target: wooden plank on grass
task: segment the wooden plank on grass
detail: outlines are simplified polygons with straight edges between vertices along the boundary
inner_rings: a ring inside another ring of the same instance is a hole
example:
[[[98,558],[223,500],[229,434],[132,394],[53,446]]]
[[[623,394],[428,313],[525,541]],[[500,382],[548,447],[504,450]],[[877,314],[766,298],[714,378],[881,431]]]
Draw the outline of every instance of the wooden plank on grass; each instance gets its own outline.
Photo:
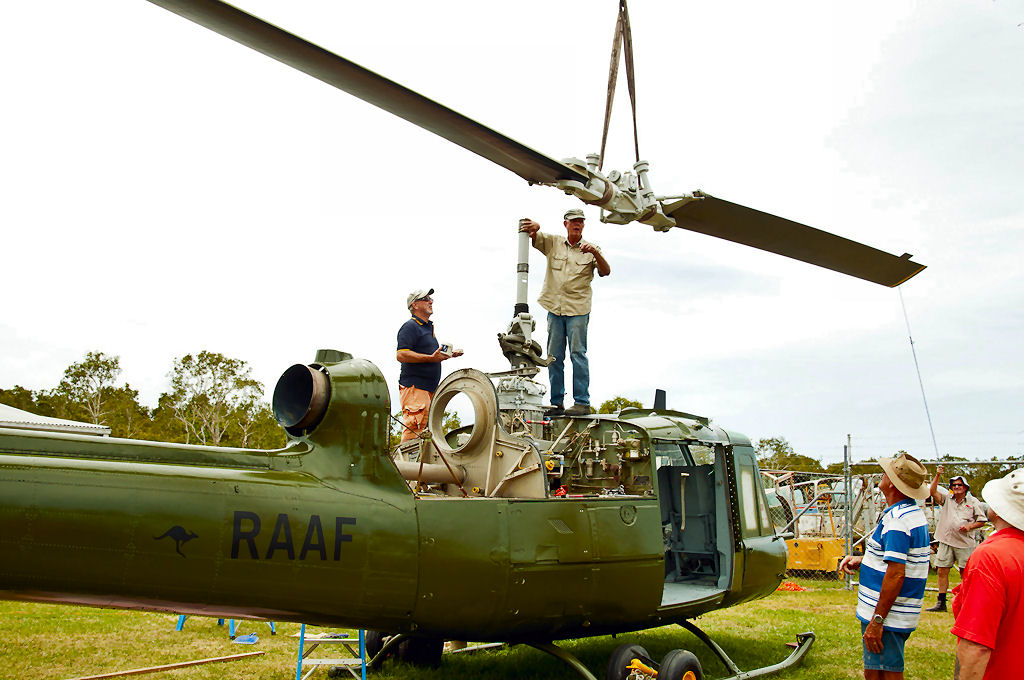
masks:
[[[158,666],[126,670],[97,675],[85,676],[71,679],[73,680],[96,680],[163,671],[208,663],[230,661],[250,657],[264,655],[264,651],[246,653],[174,663]]]

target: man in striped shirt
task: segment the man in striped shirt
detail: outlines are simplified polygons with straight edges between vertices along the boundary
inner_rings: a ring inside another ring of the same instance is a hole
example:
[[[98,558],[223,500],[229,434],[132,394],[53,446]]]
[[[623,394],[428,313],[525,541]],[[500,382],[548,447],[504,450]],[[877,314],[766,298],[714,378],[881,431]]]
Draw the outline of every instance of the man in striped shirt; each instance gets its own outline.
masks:
[[[866,680],[902,680],[904,667],[904,645],[911,632],[916,628],[921,611],[929,569],[930,547],[926,516],[916,502],[929,496],[926,468],[915,458],[906,453],[894,458],[884,458],[878,461],[884,473],[878,487],[887,501],[887,507],[872,535],[866,542],[865,556],[846,556],[840,564],[840,571],[851,574],[859,567],[858,605],[856,612],[862,628],[864,670]]]

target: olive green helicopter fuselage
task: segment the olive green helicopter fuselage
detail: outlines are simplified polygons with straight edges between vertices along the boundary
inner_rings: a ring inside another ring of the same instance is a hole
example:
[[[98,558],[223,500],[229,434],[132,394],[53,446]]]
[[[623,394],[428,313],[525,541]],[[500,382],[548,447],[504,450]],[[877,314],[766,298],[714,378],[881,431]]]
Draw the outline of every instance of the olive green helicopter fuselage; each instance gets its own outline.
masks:
[[[538,498],[505,491],[514,486],[426,485],[404,479],[388,449],[389,394],[384,379],[374,364],[339,353],[309,368],[328,378],[323,412],[313,426],[291,434],[289,446],[275,451],[234,449],[4,429],[0,433],[0,598],[300,622],[478,640],[554,640],[650,628],[766,595],[776,588],[785,571],[786,547],[767,518],[763,491],[749,440],[678,412],[629,410],[613,416],[558,420],[554,425],[564,434],[573,429],[576,449],[542,450],[552,442],[525,439],[531,455],[543,462]],[[504,432],[487,456],[515,453],[516,439]]]

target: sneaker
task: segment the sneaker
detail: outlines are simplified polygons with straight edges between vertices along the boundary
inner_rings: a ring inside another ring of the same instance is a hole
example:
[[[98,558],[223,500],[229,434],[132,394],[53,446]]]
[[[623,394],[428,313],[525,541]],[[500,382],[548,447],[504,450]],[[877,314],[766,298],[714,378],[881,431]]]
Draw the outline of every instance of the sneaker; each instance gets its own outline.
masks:
[[[565,411],[561,405],[552,405],[547,407],[544,411],[544,415],[552,417],[560,416],[565,414]]]
[[[565,415],[570,416],[576,416],[591,415],[591,409],[589,405],[583,404],[575,404],[564,411]]]
[[[940,601],[932,607],[926,609],[925,611],[936,612],[947,612],[947,606],[945,602]]]

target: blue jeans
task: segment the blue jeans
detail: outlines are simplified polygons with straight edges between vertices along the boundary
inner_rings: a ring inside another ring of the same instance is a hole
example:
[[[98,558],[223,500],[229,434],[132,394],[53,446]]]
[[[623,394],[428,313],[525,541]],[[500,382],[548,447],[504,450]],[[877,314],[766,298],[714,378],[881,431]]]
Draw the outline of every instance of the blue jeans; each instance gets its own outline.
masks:
[[[586,354],[587,346],[587,331],[589,320],[589,314],[570,316],[555,315],[549,311],[548,315],[547,352],[549,357],[553,357],[554,361],[548,368],[551,393],[551,404],[562,405],[565,394],[564,373],[564,364],[567,340],[572,366],[572,390],[575,404],[589,405],[589,366]]]

